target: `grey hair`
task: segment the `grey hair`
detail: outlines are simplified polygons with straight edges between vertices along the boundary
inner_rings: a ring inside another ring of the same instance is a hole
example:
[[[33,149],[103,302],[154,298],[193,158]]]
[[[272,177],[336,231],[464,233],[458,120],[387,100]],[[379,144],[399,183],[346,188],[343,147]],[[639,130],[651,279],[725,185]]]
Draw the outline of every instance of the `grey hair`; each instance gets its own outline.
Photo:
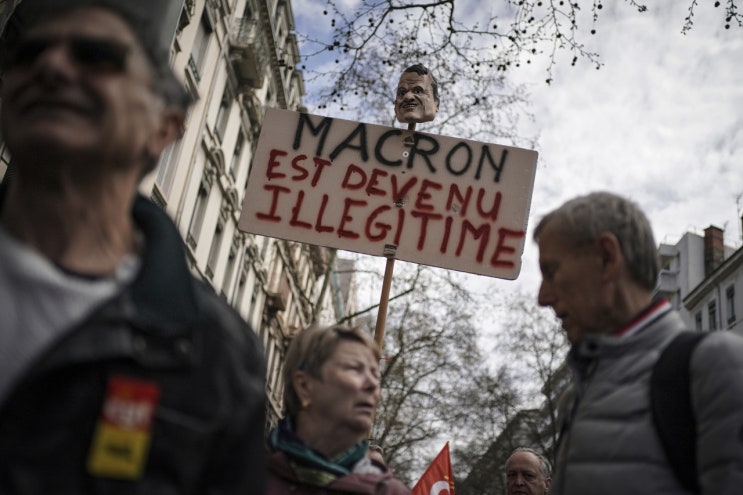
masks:
[[[564,237],[572,242],[575,247],[588,245],[596,241],[602,233],[611,233],[617,238],[622,252],[627,262],[633,279],[644,288],[652,291],[655,287],[659,272],[659,263],[656,245],[649,220],[636,203],[630,200],[609,192],[597,192],[572,199],[543,217],[534,230],[533,238],[536,242],[547,223],[555,221]]]
[[[535,450],[531,448],[525,447],[518,447],[512,451],[508,458],[509,459],[514,455],[518,453],[523,452],[529,453],[534,455],[538,458],[540,466],[540,471],[542,475],[546,478],[551,478],[552,467],[550,462],[546,457]],[[506,465],[508,461],[507,459]]]

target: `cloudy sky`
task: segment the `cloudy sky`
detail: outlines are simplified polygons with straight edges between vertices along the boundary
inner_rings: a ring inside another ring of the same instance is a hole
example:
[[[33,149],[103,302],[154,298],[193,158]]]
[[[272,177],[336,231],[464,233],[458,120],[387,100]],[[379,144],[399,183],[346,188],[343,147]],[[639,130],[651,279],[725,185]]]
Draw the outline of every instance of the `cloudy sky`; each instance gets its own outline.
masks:
[[[600,53],[603,67],[598,71],[586,60],[571,68],[569,62],[557,64],[551,86],[545,85],[545,66],[536,64],[512,73],[515,82],[527,85],[531,95],[533,126],[525,131],[538,135],[537,148],[540,154],[529,223],[529,232],[540,216],[573,196],[597,190],[610,190],[635,199],[649,215],[658,242],[676,243],[687,230],[700,234],[711,224],[725,229],[725,244],[741,247],[740,215],[743,207],[743,28],[724,29],[723,12],[702,1],[697,8],[694,28],[686,35],[680,34],[690,0],[649,0],[648,12],[640,14],[624,2],[607,2],[589,49]],[[527,291],[536,291],[539,281],[536,247],[529,240],[524,251],[522,274],[516,282],[498,281],[504,288],[516,283]],[[314,0],[293,0],[298,32],[307,28],[322,2]]]

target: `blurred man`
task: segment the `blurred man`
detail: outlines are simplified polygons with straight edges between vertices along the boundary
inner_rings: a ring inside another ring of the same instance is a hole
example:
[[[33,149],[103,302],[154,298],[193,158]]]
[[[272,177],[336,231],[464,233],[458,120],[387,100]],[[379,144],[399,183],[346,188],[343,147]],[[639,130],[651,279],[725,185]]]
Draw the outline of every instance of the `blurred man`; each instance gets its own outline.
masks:
[[[395,103],[395,112],[399,122],[411,124],[433,121],[439,108],[438,83],[429,69],[420,64],[414,64],[405,69],[400,78],[396,92]]]
[[[506,480],[506,491],[507,495],[546,495],[549,491],[551,480],[551,466],[549,462],[545,457],[534,450],[529,448],[520,447],[514,450],[508,459],[505,464]]]
[[[24,0],[10,25],[22,28],[5,34],[1,118],[3,136],[12,155],[13,172],[0,189],[0,493],[260,493],[265,471],[263,448],[264,398],[262,350],[254,333],[210,288],[190,275],[177,229],[161,209],[137,193],[139,182],[154,166],[163,149],[178,138],[190,98],[168,67],[169,36],[160,32],[168,14],[178,16],[183,2],[160,0],[96,1]]]
[[[633,202],[609,193],[595,193],[573,199],[545,216],[536,227],[534,237],[539,247],[539,261],[543,279],[539,291],[538,302],[553,309],[572,345],[568,358],[575,380],[571,403],[562,415],[564,419],[551,491],[556,494],[648,495],[689,493],[675,474],[653,424],[649,383],[653,368],[662,350],[685,329],[683,321],[667,300],[652,297],[659,271],[653,234],[646,216]],[[743,339],[729,332],[717,332],[707,336],[694,350],[689,364],[692,407],[696,420],[696,463],[700,494],[739,494],[743,484]]]

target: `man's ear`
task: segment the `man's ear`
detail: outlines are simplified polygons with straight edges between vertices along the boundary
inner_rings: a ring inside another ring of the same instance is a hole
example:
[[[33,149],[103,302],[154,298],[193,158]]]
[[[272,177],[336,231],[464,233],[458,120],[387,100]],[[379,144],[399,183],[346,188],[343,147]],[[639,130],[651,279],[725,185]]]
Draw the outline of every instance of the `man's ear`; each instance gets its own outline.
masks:
[[[617,278],[624,263],[624,256],[617,238],[613,233],[605,232],[599,235],[597,242],[597,247],[601,261],[601,269],[602,277],[606,280],[613,280]]]
[[[159,157],[166,147],[181,137],[182,132],[185,120],[185,116],[181,110],[173,107],[164,107],[161,111],[158,117],[158,122],[156,130],[150,137],[147,146],[147,152],[152,157]]]

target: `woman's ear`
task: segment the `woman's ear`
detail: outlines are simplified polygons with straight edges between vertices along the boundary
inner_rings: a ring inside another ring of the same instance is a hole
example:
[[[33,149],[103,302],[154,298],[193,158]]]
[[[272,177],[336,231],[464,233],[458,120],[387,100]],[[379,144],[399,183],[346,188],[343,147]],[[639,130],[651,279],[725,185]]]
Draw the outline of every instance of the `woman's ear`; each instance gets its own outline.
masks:
[[[295,392],[301,404],[303,405],[311,401],[312,389],[311,378],[305,371],[299,370],[294,373],[292,380],[292,384]]]

